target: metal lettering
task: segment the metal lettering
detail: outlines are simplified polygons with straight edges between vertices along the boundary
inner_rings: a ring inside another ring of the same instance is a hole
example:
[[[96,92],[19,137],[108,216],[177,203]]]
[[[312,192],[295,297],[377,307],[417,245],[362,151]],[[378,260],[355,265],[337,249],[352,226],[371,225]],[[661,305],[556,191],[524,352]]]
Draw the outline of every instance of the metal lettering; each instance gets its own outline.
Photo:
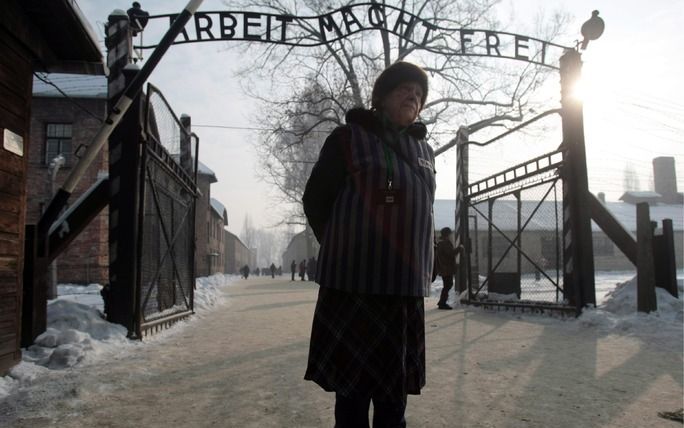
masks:
[[[200,13],[194,14],[194,17],[196,30],[196,34],[197,40],[203,40],[201,34],[204,33],[208,34],[210,40],[214,40],[216,39],[211,32],[211,28],[213,24],[213,22],[209,15]],[[201,20],[204,20],[206,25],[201,25]]]
[[[285,44],[304,47],[317,46],[364,31],[377,30],[391,32],[404,39],[403,43],[415,45],[419,48],[431,51],[431,44],[441,39],[456,37],[461,45],[454,54],[464,56],[483,56],[520,60],[556,69],[561,52],[571,48],[551,42],[525,36],[488,30],[477,30],[465,28],[442,28],[398,7],[377,3],[348,5],[319,16],[302,17],[252,12],[229,11],[223,12],[219,11],[198,13],[192,22],[196,28],[181,30],[175,44],[223,40],[243,40]],[[149,22],[175,21],[177,14],[150,16]],[[135,46],[140,49],[151,49],[157,45]],[[214,29],[212,24],[218,20],[218,28]],[[193,32],[193,37],[189,36],[188,32]]]
[[[468,43],[473,42],[471,38],[466,36],[471,36],[475,34],[476,33],[472,30],[461,30],[460,33],[461,50],[461,54],[464,55],[466,54],[466,43]]]
[[[275,19],[280,22],[282,23],[281,32],[281,37],[280,41],[284,43],[287,39],[286,34],[287,28],[287,24],[291,22],[293,22],[294,18],[290,16],[276,16]]]
[[[404,17],[405,15],[404,11],[401,11],[392,31],[394,33],[406,38],[410,38],[411,33],[412,33],[415,21],[415,16],[408,14],[410,17],[409,21],[406,21]],[[407,26],[405,30],[400,31],[396,31],[404,26],[403,25]]]
[[[500,42],[498,35],[496,33],[489,31],[486,32],[486,37],[487,55],[492,56],[491,50],[494,49],[496,53],[497,56],[501,56],[501,54],[499,50],[499,46]],[[494,38],[495,42],[496,43],[491,43],[491,38]]]
[[[185,42],[189,42],[190,40],[186,31],[185,28],[183,28],[180,33],[183,37]],[[169,16],[169,25],[170,27],[178,16],[178,14],[172,14],[170,15]]]
[[[521,55],[519,52],[520,49],[529,49],[529,46],[525,43],[529,42],[529,38],[523,36],[515,35],[515,58],[518,59],[525,60],[529,60],[529,57],[526,55]]]
[[[243,38],[247,40],[262,40],[261,36],[257,34],[250,34],[249,31],[250,27],[259,27],[261,24],[261,14],[249,12],[245,12],[243,15]],[[256,22],[256,20],[260,22]]]
[[[319,21],[320,35],[322,41],[327,41],[326,30],[329,32],[335,31],[338,37],[343,37],[340,29],[336,22],[333,20],[332,13],[318,17]]]
[[[422,21],[423,26],[427,29],[426,30],[421,44],[422,46],[426,46],[429,41],[429,36],[431,31],[433,31],[437,29],[437,27],[431,24],[426,21]]]
[[[220,35],[221,39],[231,39],[235,37],[235,28],[237,24],[237,20],[231,13],[225,12],[220,12]],[[227,19],[231,22],[230,25],[225,24]]]
[[[376,28],[385,28],[385,23],[384,8],[380,5],[371,5],[368,10],[368,19],[371,25]]]
[[[353,13],[350,7],[343,7],[341,10],[343,16],[343,20],[345,24],[347,33],[349,34],[353,32],[352,25],[357,25],[359,30],[359,31],[364,29],[360,22]]]

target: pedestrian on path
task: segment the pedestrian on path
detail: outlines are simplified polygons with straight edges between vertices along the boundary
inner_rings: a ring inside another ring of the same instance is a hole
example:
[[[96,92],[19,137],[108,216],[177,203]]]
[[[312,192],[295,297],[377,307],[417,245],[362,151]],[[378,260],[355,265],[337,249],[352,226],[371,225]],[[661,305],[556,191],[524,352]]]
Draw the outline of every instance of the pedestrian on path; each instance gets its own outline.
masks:
[[[310,257],[307,263],[307,276],[309,281],[314,281],[315,279],[316,266],[317,262],[315,258],[314,257]]]
[[[346,112],[346,125],[336,128],[327,139],[307,183],[303,198],[305,214],[320,244],[317,281],[320,285],[312,328],[308,361],[305,379],[314,381],[325,390],[336,392],[335,415],[336,427],[367,427],[370,402],[374,405],[373,427],[406,427],[405,412],[408,394],[419,394],[425,383],[425,352],[424,297],[428,295],[434,254],[433,243],[434,237],[432,209],[435,189],[434,152],[425,140],[426,126],[415,121],[425,102],[428,90],[427,75],[420,67],[406,62],[396,62],[383,71],[373,85],[371,110],[357,108]]]
[[[291,272],[291,281],[295,281],[295,274],[297,267],[296,261],[293,258],[291,265],[290,264]]]
[[[273,262],[270,266],[270,270],[272,278],[275,278],[276,267]]]
[[[438,260],[439,272],[443,282],[443,286],[438,303],[438,309],[447,310],[452,310],[451,306],[447,304],[449,292],[453,286],[454,282],[454,277],[456,269],[456,251],[450,239],[452,231],[449,227],[445,227],[440,230],[440,239],[437,245],[436,258]]]
[[[304,259],[300,262],[299,267],[299,275],[301,279],[301,281],[305,281],[306,271],[306,260]]]

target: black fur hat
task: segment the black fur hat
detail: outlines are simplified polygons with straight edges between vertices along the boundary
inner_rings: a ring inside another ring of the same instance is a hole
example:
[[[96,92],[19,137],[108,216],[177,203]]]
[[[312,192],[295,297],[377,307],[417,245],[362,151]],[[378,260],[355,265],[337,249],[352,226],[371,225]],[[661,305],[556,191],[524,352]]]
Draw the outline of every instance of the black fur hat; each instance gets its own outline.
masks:
[[[384,70],[375,81],[372,92],[372,107],[378,109],[384,97],[396,87],[402,83],[407,82],[416,82],[423,88],[423,95],[421,99],[421,108],[424,106],[428,92],[428,76],[422,68],[411,63],[402,61],[397,61]]]

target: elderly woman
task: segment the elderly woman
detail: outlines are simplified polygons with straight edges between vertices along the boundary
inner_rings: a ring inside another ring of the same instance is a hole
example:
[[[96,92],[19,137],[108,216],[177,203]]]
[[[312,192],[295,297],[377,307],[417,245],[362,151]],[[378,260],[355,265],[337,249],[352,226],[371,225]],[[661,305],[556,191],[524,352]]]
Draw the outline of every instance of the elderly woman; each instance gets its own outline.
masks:
[[[385,69],[375,82],[372,93],[372,110],[352,109],[346,115],[347,125],[336,128],[327,139],[307,184],[303,200],[308,221],[321,245],[315,279],[320,286],[313,322],[308,363],[305,379],[314,381],[325,390],[336,392],[335,417],[337,427],[367,427],[370,402],[374,405],[373,427],[406,427],[404,416],[408,394],[418,394],[425,383],[424,297],[428,295],[433,259],[433,206],[435,186],[434,153],[425,140],[426,128],[416,120],[425,102],[428,89],[427,76],[421,68],[406,62],[397,62]]]

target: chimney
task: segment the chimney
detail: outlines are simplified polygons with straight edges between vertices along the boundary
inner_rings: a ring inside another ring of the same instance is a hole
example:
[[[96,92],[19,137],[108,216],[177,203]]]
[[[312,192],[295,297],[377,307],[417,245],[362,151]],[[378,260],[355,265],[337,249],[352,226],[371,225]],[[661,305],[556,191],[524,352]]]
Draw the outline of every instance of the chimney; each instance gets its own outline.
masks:
[[[677,188],[675,166],[675,161],[674,157],[658,157],[653,159],[654,185],[654,191],[662,196],[660,202],[671,204],[681,203],[682,196],[677,192]]]
[[[605,197],[605,193],[603,192],[598,192],[597,197],[601,203],[605,204],[606,202]]]

